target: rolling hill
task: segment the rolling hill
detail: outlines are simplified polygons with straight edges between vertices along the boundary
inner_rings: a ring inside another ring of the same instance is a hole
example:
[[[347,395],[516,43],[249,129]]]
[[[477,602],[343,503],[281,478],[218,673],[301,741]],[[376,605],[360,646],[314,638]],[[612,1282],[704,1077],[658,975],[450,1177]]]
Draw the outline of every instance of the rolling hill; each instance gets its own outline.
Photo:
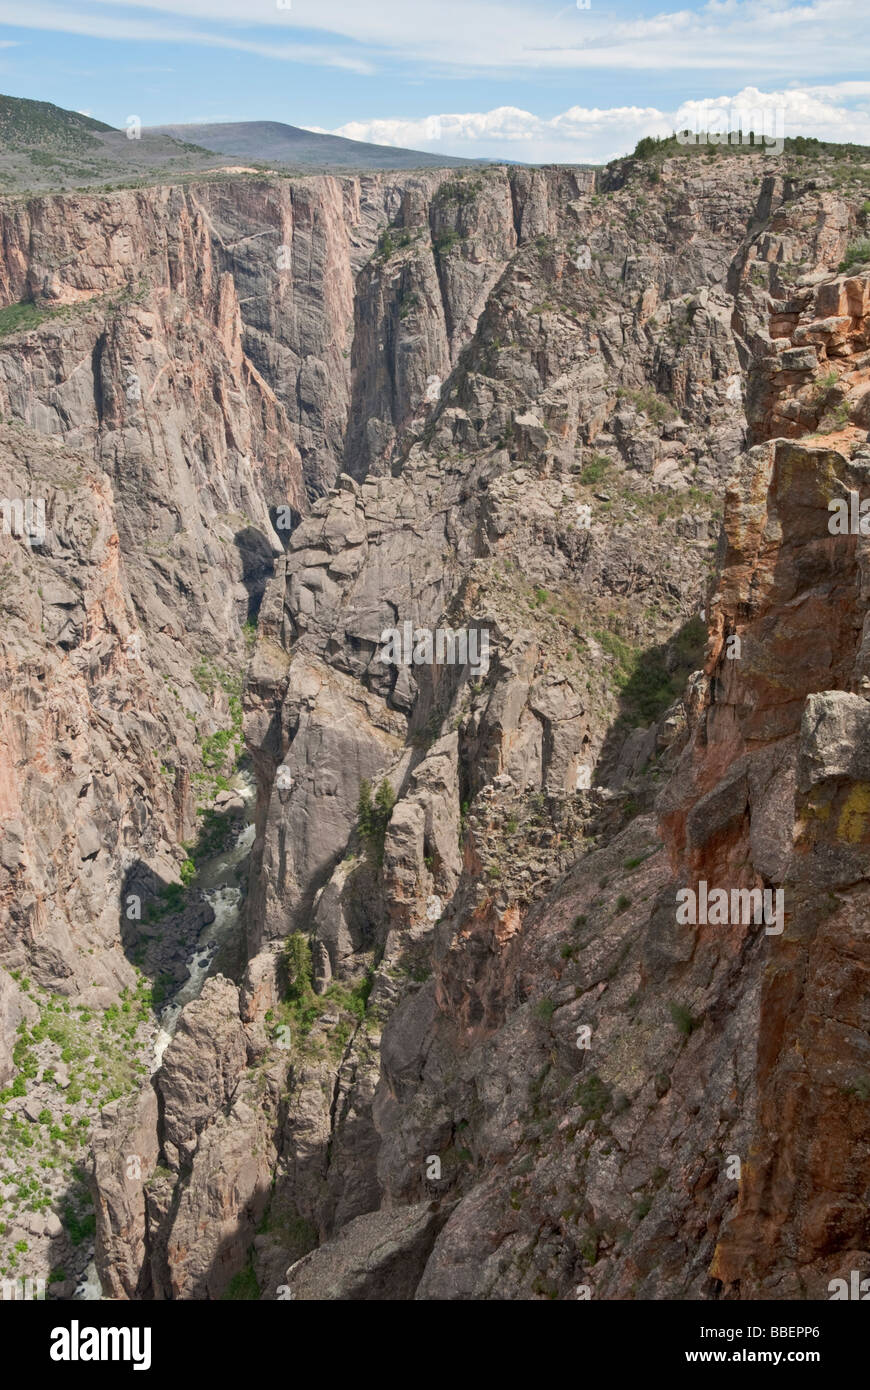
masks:
[[[318,133],[280,122],[266,121],[252,121],[235,123],[167,125],[149,128],[149,133],[168,136],[181,141],[192,141],[208,150],[247,161],[277,163],[297,168],[389,169],[394,170],[427,167],[463,166],[480,162],[459,158],[361,142],[329,134]]]

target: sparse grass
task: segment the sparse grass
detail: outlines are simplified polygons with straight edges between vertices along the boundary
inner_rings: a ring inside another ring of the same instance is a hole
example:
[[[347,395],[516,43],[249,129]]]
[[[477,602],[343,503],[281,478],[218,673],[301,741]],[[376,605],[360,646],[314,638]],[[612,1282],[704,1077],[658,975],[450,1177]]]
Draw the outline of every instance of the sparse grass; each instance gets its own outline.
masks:
[[[849,408],[846,402],[842,401],[835,407],[824,414],[818,425],[818,434],[828,434],[837,432],[847,427],[849,422]]]
[[[218,791],[227,789],[229,785],[228,777],[237,770],[244,753],[243,715],[240,693],[231,693],[228,698],[230,725],[202,738],[200,746],[202,770],[194,774],[191,780],[196,784],[201,804],[211,802]]]
[[[201,656],[192,673],[196,684],[205,694],[212,695],[218,687],[230,696],[240,697],[242,690],[242,679],[241,674],[231,672],[223,668],[206,656]],[[256,634],[256,623],[246,623],[243,630],[247,640],[249,633]]]
[[[72,1245],[79,1245],[93,1237],[95,1220],[85,1175],[72,1161],[86,1146],[98,1112],[106,1103],[131,1092],[147,1071],[139,1056],[140,1024],[151,1021],[150,992],[144,981],[136,991],[123,990],[118,1003],[99,1012],[71,1004],[67,999],[35,992],[30,995],[40,1008],[39,1018],[31,1026],[20,1024],[12,1056],[17,1071],[12,1086],[0,1093],[0,1108],[11,1095],[25,1093],[43,1063],[42,1086],[49,1088],[35,1124],[0,1111],[0,1143],[6,1153],[14,1157],[17,1174],[14,1202],[18,1210],[45,1211],[57,1205],[60,1191],[49,1175],[53,1172],[63,1178],[61,1217]],[[52,1060],[45,1066],[47,1042],[59,1050],[71,1080],[64,1091],[56,1088],[57,1063]],[[77,1118],[68,1107],[85,1103]],[[16,1253],[7,1249],[0,1258],[11,1259]]]
[[[632,857],[624,861],[623,867],[628,871],[632,871],[641,865],[649,856],[652,851],[647,851],[647,853]]]
[[[658,424],[676,418],[677,410],[671,401],[660,395],[651,388],[637,389],[620,388],[617,392],[617,396],[628,399],[639,412],[646,414],[652,422]]]
[[[831,370],[823,376],[819,377],[814,384],[813,395],[814,403],[818,404],[822,401],[829,390],[837,384],[839,378],[836,370]]]
[[[288,1264],[301,1257],[317,1245],[318,1235],[316,1226],[309,1220],[299,1215],[296,1206],[276,1208],[274,1200],[261,1220],[256,1234],[272,1234],[280,1237],[282,1248],[288,1252]]]
[[[713,494],[693,486],[685,490],[665,497],[661,495],[634,494],[632,501],[646,511],[655,512],[657,523],[661,524],[668,519],[682,515],[691,508],[695,507],[708,509],[714,518],[721,517],[721,511]]]

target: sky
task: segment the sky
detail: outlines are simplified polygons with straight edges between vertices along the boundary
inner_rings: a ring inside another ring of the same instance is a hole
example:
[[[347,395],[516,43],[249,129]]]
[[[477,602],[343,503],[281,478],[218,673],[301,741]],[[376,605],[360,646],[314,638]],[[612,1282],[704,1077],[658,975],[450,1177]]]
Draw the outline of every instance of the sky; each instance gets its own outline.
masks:
[[[650,0],[29,0],[0,0],[0,93],[50,101],[123,128],[132,115],[146,124],[269,119],[366,140],[448,154],[539,162],[601,162],[631,151],[642,135],[708,127],[712,117],[728,130],[738,110],[765,112],[770,132],[870,143],[870,3],[866,0],[692,0],[678,8]]]

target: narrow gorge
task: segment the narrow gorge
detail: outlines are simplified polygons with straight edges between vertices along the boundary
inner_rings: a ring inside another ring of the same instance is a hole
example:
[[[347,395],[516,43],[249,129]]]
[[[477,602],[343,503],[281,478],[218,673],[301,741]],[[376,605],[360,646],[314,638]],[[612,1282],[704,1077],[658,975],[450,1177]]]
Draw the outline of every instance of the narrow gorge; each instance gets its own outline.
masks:
[[[819,1299],[854,1268],[870,1276],[870,1014],[864,983],[870,963],[870,636],[866,534],[831,529],[831,501],[867,493],[870,461],[870,166],[826,156],[709,150],[592,168],[487,166],[346,174],[231,173],[127,189],[0,197],[0,595],[0,1276],[45,1278],[50,1296],[143,1300]],[[703,883],[784,891],[783,930],[678,922],[677,891]],[[384,660],[384,633],[486,633],[487,661]]]

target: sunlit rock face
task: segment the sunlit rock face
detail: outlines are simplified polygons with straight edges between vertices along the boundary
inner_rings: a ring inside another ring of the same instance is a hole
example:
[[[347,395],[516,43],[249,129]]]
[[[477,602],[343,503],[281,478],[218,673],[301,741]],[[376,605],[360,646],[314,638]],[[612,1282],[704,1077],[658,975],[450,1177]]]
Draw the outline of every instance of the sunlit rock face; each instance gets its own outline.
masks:
[[[838,268],[858,234],[861,203],[823,170],[799,187],[776,156],[721,157],[609,168],[243,177],[106,193],[0,200],[0,581],[5,609],[0,645],[0,1081],[21,1124],[67,1110],[85,1134],[98,1277],[110,1297],[136,1299],[815,1298],[866,1258],[866,864],[869,819],[863,498],[870,498],[870,305],[866,267]],[[57,1224],[27,1232],[32,1272],[85,1265]],[[680,894],[703,886],[730,906],[680,918]],[[783,908],[767,922],[729,908],[754,892]]]

